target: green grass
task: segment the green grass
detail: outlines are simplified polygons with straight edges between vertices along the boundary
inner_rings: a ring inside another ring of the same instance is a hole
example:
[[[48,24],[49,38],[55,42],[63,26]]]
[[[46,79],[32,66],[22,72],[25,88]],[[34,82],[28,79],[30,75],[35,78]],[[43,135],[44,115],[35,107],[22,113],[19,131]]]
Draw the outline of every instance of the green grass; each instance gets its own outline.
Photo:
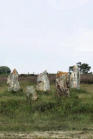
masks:
[[[81,89],[80,90],[72,89],[71,92],[70,97],[67,97],[57,98],[56,94],[56,90],[54,85],[51,86],[51,91],[48,93],[42,93],[38,92],[38,100],[34,102],[32,100],[31,105],[27,103],[25,95],[23,91],[18,92],[17,94],[12,92],[8,92],[7,90],[7,86],[3,84],[0,88],[0,131],[37,131],[44,131],[61,130],[65,131],[66,130],[93,130],[93,95],[92,91],[90,91],[93,86],[93,85],[86,85],[81,85]],[[26,82],[21,82],[21,86],[23,89],[28,85],[32,85],[30,84],[32,83],[24,81]],[[87,86],[87,90],[86,87],[86,86]],[[88,90],[89,87],[89,92]]]

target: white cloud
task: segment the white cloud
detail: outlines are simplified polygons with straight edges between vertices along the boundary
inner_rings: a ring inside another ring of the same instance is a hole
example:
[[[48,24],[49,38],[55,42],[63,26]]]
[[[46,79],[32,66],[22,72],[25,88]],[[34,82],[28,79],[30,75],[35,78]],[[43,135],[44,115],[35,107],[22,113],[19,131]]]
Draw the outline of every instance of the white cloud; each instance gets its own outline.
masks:
[[[54,8],[56,8],[56,0],[48,0],[49,5],[53,7]]]
[[[89,0],[78,0],[78,1],[80,4],[81,5],[85,4],[89,2]]]
[[[80,34],[78,34],[75,40],[77,40],[78,44],[77,48],[76,49],[76,50],[84,52],[93,52],[93,30],[86,30],[86,28],[83,32],[83,29]]]
[[[79,32],[77,29],[77,33],[75,32],[71,35],[65,38],[66,39],[62,42],[61,43],[60,45],[65,47],[66,48],[70,48],[77,52],[93,52],[93,30],[87,29],[82,29],[84,28],[80,29],[79,28]]]
[[[38,72],[42,71],[46,69],[50,72],[55,72],[58,70],[63,70],[63,71],[67,70],[70,65],[74,64],[79,61],[85,61],[92,63],[92,54],[93,50],[92,45],[93,47],[93,42],[92,38],[93,34],[92,13],[91,3],[89,5],[90,0],[34,0],[24,0],[25,5],[22,0],[13,2],[12,0],[6,1],[8,0],[4,0],[4,3],[2,0],[0,10],[2,14],[0,14],[0,44],[1,48],[0,53],[0,58],[1,60],[0,65],[8,65],[12,68],[16,67],[20,72],[34,72],[32,71]],[[70,12],[63,12],[60,10],[73,10]],[[88,6],[82,6],[87,4],[88,2]],[[7,2],[6,6],[3,5]],[[81,5],[80,11],[78,10]],[[91,23],[91,26],[87,23]],[[83,52],[84,56],[81,56]]]
[[[76,8],[77,8],[84,5],[84,4],[88,3],[89,0],[56,0],[56,8],[60,10],[70,10]]]

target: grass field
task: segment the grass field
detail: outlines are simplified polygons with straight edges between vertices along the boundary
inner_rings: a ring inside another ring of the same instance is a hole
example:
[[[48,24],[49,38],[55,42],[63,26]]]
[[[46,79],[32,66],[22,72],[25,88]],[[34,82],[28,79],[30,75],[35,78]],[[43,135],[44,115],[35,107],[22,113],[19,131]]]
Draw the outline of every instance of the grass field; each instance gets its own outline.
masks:
[[[51,91],[48,93],[42,93],[38,92],[39,99],[35,102],[32,102],[31,105],[27,103],[24,92],[18,92],[17,94],[10,92],[7,91],[7,87],[5,84],[1,84],[0,87],[0,131],[2,132],[6,131],[10,132],[22,132],[41,131],[39,132],[46,131],[86,131],[93,131],[93,85],[83,84],[82,83],[81,88],[80,90],[72,89],[71,92],[70,97],[66,98],[67,97],[57,98],[56,93],[55,86],[51,84]],[[23,82],[25,81],[21,82],[21,86],[24,90],[26,85],[31,85],[31,83],[29,82]]]

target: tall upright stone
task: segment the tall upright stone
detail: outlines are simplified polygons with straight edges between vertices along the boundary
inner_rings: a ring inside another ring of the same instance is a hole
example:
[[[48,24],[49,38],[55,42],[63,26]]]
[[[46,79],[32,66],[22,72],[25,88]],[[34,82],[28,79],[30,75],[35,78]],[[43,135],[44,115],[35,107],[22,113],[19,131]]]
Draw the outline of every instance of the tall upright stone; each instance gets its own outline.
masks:
[[[48,78],[47,71],[44,71],[44,72],[38,75],[37,80],[37,91],[44,91],[42,92],[50,91],[50,82]]]
[[[9,85],[8,90],[8,91],[12,91],[16,92],[20,90],[20,85],[18,79],[18,75],[19,77],[17,70],[15,68],[12,73],[11,72],[7,79],[7,84]]]
[[[80,71],[77,65],[76,64],[73,68],[73,70],[70,76],[70,87],[73,88],[80,89]]]
[[[64,72],[58,72],[56,76],[56,85],[57,95],[60,96],[69,96],[70,93],[69,88],[69,77],[68,73]]]

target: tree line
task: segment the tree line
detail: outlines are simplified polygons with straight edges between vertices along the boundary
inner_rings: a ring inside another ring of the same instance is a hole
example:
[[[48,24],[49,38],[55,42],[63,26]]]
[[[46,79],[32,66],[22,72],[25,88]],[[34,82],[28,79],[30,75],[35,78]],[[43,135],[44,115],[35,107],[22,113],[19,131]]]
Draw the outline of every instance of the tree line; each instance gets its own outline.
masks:
[[[5,66],[1,66],[0,69],[0,75],[4,75],[2,74],[7,75],[11,73],[11,69],[9,67]]]
[[[91,66],[88,65],[90,64],[78,62],[77,64],[80,70],[80,73],[83,74],[88,74],[91,69]],[[73,66],[70,66],[70,71],[74,70],[73,69]]]
[[[91,66],[89,64],[85,63],[78,62],[77,64],[80,70],[80,73],[83,74],[88,74],[91,68]],[[7,75],[11,73],[11,69],[9,67],[5,66],[1,66],[0,69],[0,75],[4,75],[2,74]],[[73,69],[73,66],[70,66],[70,71],[74,70]]]

